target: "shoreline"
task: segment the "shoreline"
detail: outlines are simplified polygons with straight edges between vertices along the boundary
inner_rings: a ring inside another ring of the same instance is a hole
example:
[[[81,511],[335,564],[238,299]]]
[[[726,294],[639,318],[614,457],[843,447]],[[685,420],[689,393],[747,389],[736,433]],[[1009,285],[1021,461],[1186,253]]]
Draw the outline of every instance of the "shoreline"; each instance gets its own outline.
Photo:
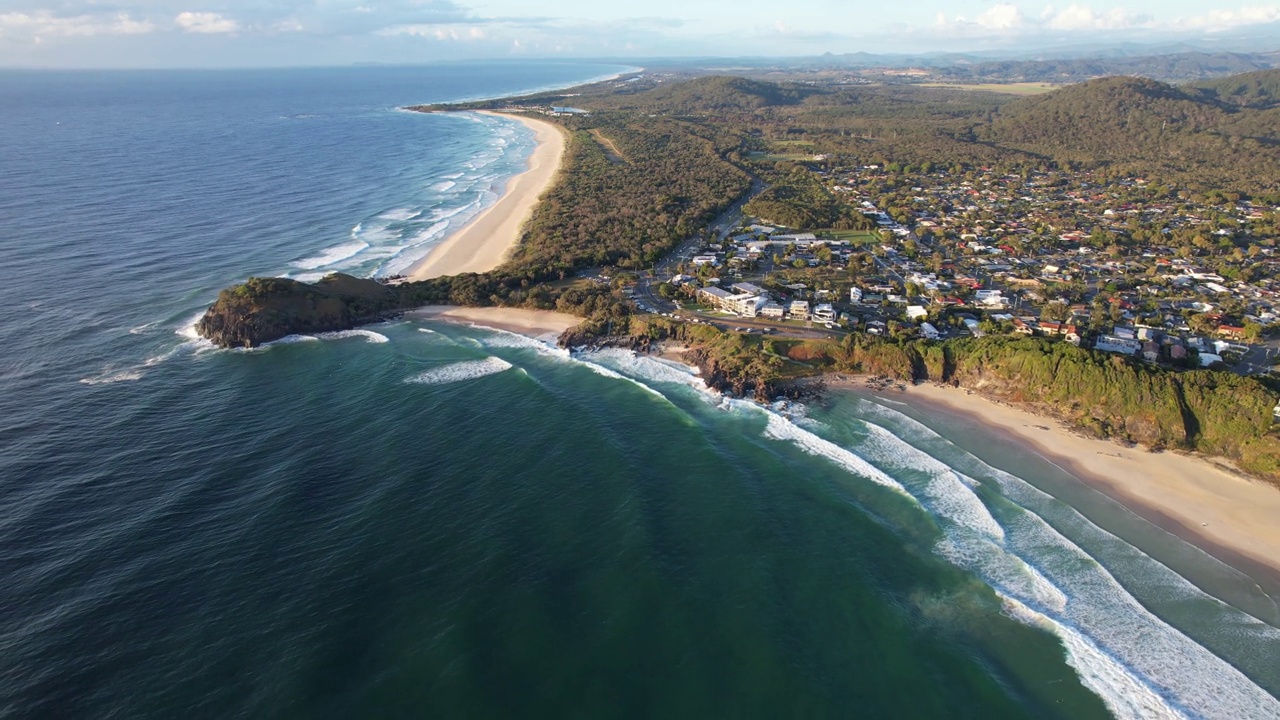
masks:
[[[548,310],[502,307],[467,307],[444,305],[433,305],[417,308],[406,313],[406,317],[414,319],[427,319],[466,325],[493,328],[536,338],[550,334],[558,336],[568,329],[581,323],[582,319],[575,316]]]
[[[516,120],[532,130],[537,144],[527,161],[526,169],[507,180],[497,201],[451,234],[424,257],[412,265],[406,273],[407,281],[419,281],[448,275],[489,272],[507,260],[519,241],[523,228],[542,196],[557,178],[566,148],[566,135],[561,127],[551,122],[526,116],[485,110],[476,112]]]
[[[1057,420],[1017,407],[1001,404],[958,388],[919,383],[894,394],[916,408],[945,413],[957,419],[977,423],[990,430],[1005,431],[1015,440],[1027,442],[1031,451],[1155,525],[1179,537],[1257,581],[1265,581],[1273,592],[1280,587],[1280,526],[1274,522],[1280,515],[1280,489],[1247,477],[1207,458],[1169,451],[1156,453],[1078,434]],[[829,389],[861,390],[882,398],[886,393],[845,378],[825,377]]]

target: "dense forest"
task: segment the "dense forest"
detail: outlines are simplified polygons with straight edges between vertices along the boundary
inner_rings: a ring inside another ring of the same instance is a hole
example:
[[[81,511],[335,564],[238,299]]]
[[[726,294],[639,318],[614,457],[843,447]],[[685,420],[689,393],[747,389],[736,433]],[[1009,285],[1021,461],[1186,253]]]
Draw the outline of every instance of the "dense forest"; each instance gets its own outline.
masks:
[[[1241,74],[1219,79],[1189,83],[1182,88],[1192,91],[1199,91],[1205,99],[1216,101],[1225,105],[1256,109],[1268,109],[1280,106],[1280,70],[1265,70]]]
[[[806,141],[814,153],[828,156],[832,162],[890,163],[977,166],[1102,168],[1141,175],[1195,189],[1264,192],[1280,188],[1280,109],[1275,102],[1280,70],[1269,70],[1181,87],[1136,77],[1109,77],[1068,86],[1040,96],[1023,98],[956,88],[902,85],[858,86],[763,82],[715,75],[672,84],[651,80],[590,86],[572,94],[573,103],[609,117],[678,118],[687,123],[717,128],[722,135],[736,135],[745,153],[765,141]],[[548,94],[529,98],[529,102],[564,102],[565,96]]]

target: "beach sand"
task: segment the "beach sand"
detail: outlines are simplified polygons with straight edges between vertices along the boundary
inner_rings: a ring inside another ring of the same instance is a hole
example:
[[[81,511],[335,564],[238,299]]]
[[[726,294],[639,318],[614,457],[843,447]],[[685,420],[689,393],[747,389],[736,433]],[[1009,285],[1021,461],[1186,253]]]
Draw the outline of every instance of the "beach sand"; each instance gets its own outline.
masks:
[[[522,228],[542,194],[555,178],[560,166],[565,146],[565,135],[560,127],[549,122],[520,115],[484,112],[491,115],[500,115],[518,120],[535,132],[537,146],[529,158],[527,170],[509,180],[499,200],[440,244],[408,271],[408,279],[414,281],[455,274],[488,272],[504,262],[518,242]]]
[[[427,306],[406,313],[410,318],[431,319],[490,327],[535,337],[551,334],[558,335],[580,323],[583,319],[570,315],[551,311],[517,308],[483,307]]]
[[[1000,430],[1026,441],[1032,450],[1125,505],[1139,515],[1205,549],[1250,575],[1265,574],[1272,582],[1280,580],[1280,489],[1234,472],[1222,462],[1175,452],[1156,453],[1078,435],[1060,422],[954,388],[923,384],[907,387],[906,392],[888,391],[886,397],[898,396],[918,407],[945,411]],[[829,382],[829,387],[863,387],[857,383]]]

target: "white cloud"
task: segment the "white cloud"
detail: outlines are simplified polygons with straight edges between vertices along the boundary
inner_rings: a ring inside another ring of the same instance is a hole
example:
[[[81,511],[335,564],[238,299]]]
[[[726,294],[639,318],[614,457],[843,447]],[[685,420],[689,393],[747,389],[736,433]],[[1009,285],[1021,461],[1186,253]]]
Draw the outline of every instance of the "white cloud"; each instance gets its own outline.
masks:
[[[223,17],[220,13],[183,11],[174,18],[174,24],[184,32],[203,34],[218,34],[235,33],[241,28],[235,20]]]
[[[1059,12],[1050,12],[1052,8],[1046,8],[1045,24],[1049,29],[1069,31],[1106,30],[1119,30],[1149,27],[1154,20],[1149,16],[1133,13],[1120,8],[1115,8],[1101,12],[1087,6],[1074,4]]]
[[[377,34],[385,36],[406,36],[428,38],[444,41],[474,41],[487,39],[489,35],[485,29],[478,26],[469,26],[430,24],[410,24],[395,26],[379,30]]]
[[[975,23],[981,27],[993,30],[1011,30],[1023,28],[1027,25],[1027,20],[1020,9],[1012,3],[1004,3],[990,8],[976,18]]]
[[[1091,5],[1075,3],[1063,9],[1047,4],[1037,16],[1027,16],[1019,5],[1008,1],[992,6],[972,20],[963,16],[949,17],[940,12],[931,30],[933,34],[954,37],[1002,40],[1041,36],[1056,36],[1089,33],[1115,33],[1124,31],[1211,32],[1280,21],[1280,5],[1248,6],[1233,10],[1217,9],[1195,16],[1158,19],[1152,15],[1117,7],[1099,9]]]
[[[149,21],[133,19],[127,12],[110,16],[81,15],[61,17],[44,10],[31,13],[20,13],[14,12],[0,14],[0,37],[28,36],[37,42],[46,37],[88,37],[98,35],[138,35],[152,32],[156,27]]]
[[[1269,6],[1253,6],[1243,7],[1236,10],[1211,10],[1203,15],[1186,18],[1178,18],[1170,24],[1174,27],[1180,29],[1202,30],[1212,32],[1218,32],[1248,25],[1271,23],[1280,21],[1280,4]]]

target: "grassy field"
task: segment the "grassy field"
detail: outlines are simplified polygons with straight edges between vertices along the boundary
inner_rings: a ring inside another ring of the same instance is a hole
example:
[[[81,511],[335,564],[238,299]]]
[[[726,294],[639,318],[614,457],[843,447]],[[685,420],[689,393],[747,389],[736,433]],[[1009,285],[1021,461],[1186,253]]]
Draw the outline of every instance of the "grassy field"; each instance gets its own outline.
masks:
[[[1022,83],[995,83],[973,84],[927,83],[922,83],[921,86],[928,87],[939,87],[991,92],[1023,96],[1047,93],[1062,86],[1041,82],[1024,82]]]

